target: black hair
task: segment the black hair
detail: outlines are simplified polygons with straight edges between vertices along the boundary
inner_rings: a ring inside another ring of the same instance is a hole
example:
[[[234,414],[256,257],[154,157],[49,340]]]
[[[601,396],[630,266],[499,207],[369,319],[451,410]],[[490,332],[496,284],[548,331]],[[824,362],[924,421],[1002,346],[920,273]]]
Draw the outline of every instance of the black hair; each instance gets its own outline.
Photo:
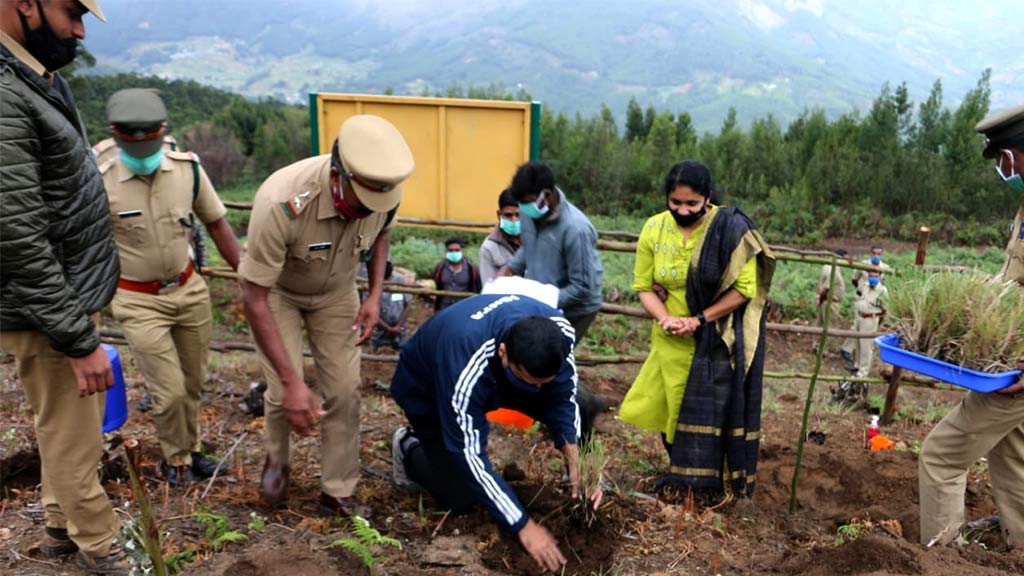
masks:
[[[558,373],[568,354],[565,337],[558,325],[551,319],[540,316],[531,316],[518,320],[503,339],[509,363],[519,365],[535,378],[551,378]]]
[[[330,157],[331,164],[341,175],[345,175],[345,171],[340,156],[338,139],[336,138],[333,143],[331,150],[331,159]]]
[[[466,245],[460,237],[449,237],[445,242],[445,247],[451,244],[459,244],[461,248]]]
[[[833,251],[836,255],[844,257],[848,254],[847,250],[846,250],[842,248],[838,248],[834,250]]]
[[[872,245],[870,249],[871,251],[878,250],[882,250],[884,251],[883,247],[879,245]]]
[[[509,189],[517,202],[521,202],[530,197],[539,195],[544,190],[555,191],[555,178],[552,169],[546,164],[534,161],[530,161],[523,164],[518,167],[512,179]]]
[[[511,188],[507,188],[499,194],[498,202],[499,210],[502,208],[511,206],[512,207],[518,207],[518,203],[512,193]]]
[[[387,260],[386,262],[384,276],[385,280],[389,280],[393,273],[394,266],[392,260]]]
[[[673,165],[666,176],[663,187],[663,193],[666,198],[679,186],[687,186],[705,198],[709,198],[714,202],[713,191],[714,187],[710,171],[704,163],[694,160],[682,160]]]

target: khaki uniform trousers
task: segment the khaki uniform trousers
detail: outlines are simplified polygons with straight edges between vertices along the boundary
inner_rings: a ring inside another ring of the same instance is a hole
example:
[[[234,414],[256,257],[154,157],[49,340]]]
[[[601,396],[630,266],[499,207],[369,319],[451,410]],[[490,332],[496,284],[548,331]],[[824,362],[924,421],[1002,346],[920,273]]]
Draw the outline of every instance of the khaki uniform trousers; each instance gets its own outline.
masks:
[[[948,543],[957,537],[964,522],[964,500],[968,468],[983,456],[987,456],[993,494],[1004,535],[1011,546],[1024,547],[1024,392],[1012,396],[993,393],[979,393],[971,391],[926,437],[919,459],[919,486],[921,543],[926,544],[941,534],[940,542]]]
[[[830,323],[830,327],[838,326],[840,320],[841,302],[837,301],[831,301]],[[827,300],[818,305],[818,311],[815,325],[822,327],[826,308],[829,302],[828,300]]]
[[[93,557],[107,555],[112,542],[120,530],[120,524],[100,483],[97,468],[102,452],[102,424],[106,395],[101,393],[79,398],[75,376],[65,355],[52,349],[43,333],[32,331],[0,331],[0,349],[15,356],[19,378],[34,414],[34,425],[41,461],[42,504],[45,511],[45,525],[51,528],[67,528],[70,539],[85,553]]]
[[[862,338],[856,340],[856,356],[855,360],[857,368],[856,377],[868,377],[871,368],[875,351],[874,341],[870,338]],[[856,331],[861,332],[872,333],[877,331],[879,327],[881,318],[877,316],[868,318],[862,318],[858,312],[854,325]]]
[[[154,403],[151,413],[166,463],[171,466],[188,466],[192,463],[191,452],[199,450],[199,424],[201,388],[205,379],[208,349],[212,333],[212,317],[209,293],[205,282],[199,274],[193,273],[185,285],[164,294],[155,295],[119,289],[112,302],[113,316],[120,324],[129,344],[136,365],[144,377]]]
[[[315,366],[315,385],[311,386],[313,392],[322,398],[324,414],[320,422],[321,454],[321,483],[323,492],[334,497],[352,496],[359,478],[360,376],[360,352],[356,344],[359,335],[352,329],[359,306],[356,290],[310,295],[300,295],[274,288],[268,296],[269,305],[290,362],[303,378],[302,325],[304,321]],[[265,420],[268,457],[277,464],[289,462],[291,429],[283,405],[283,391],[279,377],[262,351],[259,358],[269,385],[265,394]]]

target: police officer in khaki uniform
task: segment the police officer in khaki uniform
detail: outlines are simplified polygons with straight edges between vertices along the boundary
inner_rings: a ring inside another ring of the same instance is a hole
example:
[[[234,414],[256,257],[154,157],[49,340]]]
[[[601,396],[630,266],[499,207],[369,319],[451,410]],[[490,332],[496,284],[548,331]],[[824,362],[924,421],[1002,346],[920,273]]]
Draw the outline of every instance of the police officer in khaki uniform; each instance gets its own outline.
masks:
[[[920,535],[923,545],[935,540],[946,544],[959,537],[964,521],[964,499],[968,469],[981,457],[987,457],[993,496],[1000,517],[978,521],[981,526],[999,525],[1008,547],[1024,548],[1024,376],[1014,384],[992,393],[968,392],[963,401],[943,418],[925,439],[919,459]],[[1021,197],[1022,202],[1014,221],[1002,274],[1003,279],[1024,285],[1024,175],[1024,104],[994,114],[980,121],[975,129],[988,137],[984,157],[994,159],[999,176]],[[1024,370],[1024,358],[1018,366]]]
[[[226,211],[194,154],[164,150],[167,111],[157,92],[146,89],[125,89],[112,95],[107,104],[108,119],[118,150],[100,166],[108,196],[112,222],[120,256],[121,276],[111,310],[127,337],[134,358],[154,398],[153,417],[165,461],[165,474],[169,485],[176,486],[212,476],[217,465],[199,452],[199,404],[212,326],[209,292],[202,277],[197,273],[189,254],[189,240],[195,216],[201,220],[226,261],[236,270],[239,262],[239,246],[224,216]]]
[[[866,281],[857,288],[855,298],[855,330],[864,333],[872,333],[878,330],[880,323],[886,312],[885,302],[888,297],[888,291],[885,285],[881,283],[880,273],[873,271],[869,271]],[[862,378],[868,376],[874,356],[874,342],[869,338],[862,338],[857,340],[856,357],[856,376]]]
[[[823,322],[826,307],[831,305],[830,322],[837,324],[840,318],[841,305],[845,295],[845,286],[841,269],[836,267],[833,291],[830,298],[829,289],[832,272],[832,266],[828,264],[822,266],[817,285],[817,295],[818,313],[816,325],[821,326]],[[837,256],[845,258],[847,251],[841,248],[834,251]]]
[[[399,131],[382,117],[358,114],[343,122],[330,154],[299,161],[272,174],[256,193],[248,232],[247,249],[239,270],[246,313],[259,348],[268,386],[265,396],[267,455],[261,480],[261,495],[268,504],[280,504],[287,498],[290,429],[307,434],[320,416],[322,471],[320,505],[323,515],[367,515],[373,512],[352,498],[359,476],[359,403],[360,361],[358,345],[371,336],[378,319],[391,221],[402,197],[401,184],[415,169],[411,151]],[[315,364],[318,396],[303,381],[301,324],[305,323]],[[361,261],[368,261],[369,295],[360,306],[355,280]]]

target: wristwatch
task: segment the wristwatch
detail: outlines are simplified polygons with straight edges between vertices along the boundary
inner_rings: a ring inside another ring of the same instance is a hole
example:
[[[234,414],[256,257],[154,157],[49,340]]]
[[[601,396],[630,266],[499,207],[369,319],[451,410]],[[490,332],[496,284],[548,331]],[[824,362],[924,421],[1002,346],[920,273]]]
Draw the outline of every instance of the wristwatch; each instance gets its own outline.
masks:
[[[696,317],[699,322],[700,326],[704,326],[707,322],[707,321],[703,312],[697,312]]]

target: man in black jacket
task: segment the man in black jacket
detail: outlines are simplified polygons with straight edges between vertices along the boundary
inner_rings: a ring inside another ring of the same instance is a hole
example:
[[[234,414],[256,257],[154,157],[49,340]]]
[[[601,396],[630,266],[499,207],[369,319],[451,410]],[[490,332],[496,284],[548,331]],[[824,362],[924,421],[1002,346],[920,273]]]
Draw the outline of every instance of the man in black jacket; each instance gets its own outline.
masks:
[[[128,575],[131,567],[115,539],[120,524],[97,478],[96,467],[101,454],[101,428],[106,390],[114,383],[110,363],[101,345],[93,316],[109,301],[117,288],[119,265],[104,188],[84,133],[70,89],[56,71],[74,59],[77,41],[86,37],[82,19],[88,12],[105,21],[96,0],[13,0],[0,2],[0,348],[16,357],[19,378],[35,415],[35,430],[41,459],[42,503],[46,513],[42,553],[51,558],[76,553],[79,566],[93,574]]]

